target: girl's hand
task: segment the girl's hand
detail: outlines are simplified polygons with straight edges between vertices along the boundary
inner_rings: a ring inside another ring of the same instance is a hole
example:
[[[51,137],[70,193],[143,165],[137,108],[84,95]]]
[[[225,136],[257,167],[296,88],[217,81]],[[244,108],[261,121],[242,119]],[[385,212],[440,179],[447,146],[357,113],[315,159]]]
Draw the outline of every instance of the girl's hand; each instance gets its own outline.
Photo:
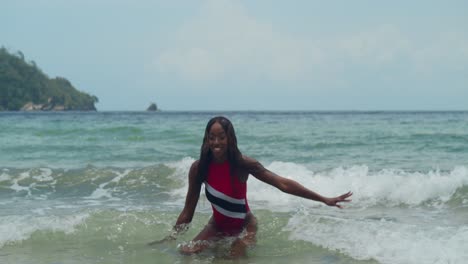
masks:
[[[209,247],[210,243],[207,241],[199,240],[201,241],[192,241],[179,245],[179,252],[185,255],[190,255],[199,253],[205,249]]]
[[[158,240],[148,243],[149,247],[150,246],[163,243],[169,241],[171,241],[176,240],[176,236],[174,234],[170,234],[172,235],[169,235],[162,239]]]
[[[343,202],[349,202],[353,200],[349,199],[346,199],[351,196],[352,196],[353,193],[352,192],[348,192],[344,194],[336,197],[330,198],[326,198],[323,202],[329,206],[335,206],[341,209],[344,208],[338,203]]]

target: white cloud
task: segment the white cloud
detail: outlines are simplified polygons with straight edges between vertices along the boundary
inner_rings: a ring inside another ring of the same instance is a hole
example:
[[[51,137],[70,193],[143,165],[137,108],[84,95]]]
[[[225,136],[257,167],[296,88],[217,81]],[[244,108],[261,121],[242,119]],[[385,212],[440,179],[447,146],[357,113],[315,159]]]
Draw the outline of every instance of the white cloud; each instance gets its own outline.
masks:
[[[226,0],[208,0],[198,14],[192,20],[177,31],[172,45],[158,55],[156,61],[159,72],[174,73],[187,80],[213,80],[236,77],[280,81],[296,80],[325,79],[345,71],[350,72],[358,65],[376,67],[390,65],[403,60],[416,70],[423,65],[427,69],[442,67],[440,63],[447,63],[448,58],[456,59],[466,66],[468,59],[467,37],[450,37],[434,35],[435,43],[424,43],[407,34],[391,24],[377,25],[369,25],[370,29],[339,34],[329,37],[318,35],[297,36],[273,27],[272,23],[258,20],[246,10],[239,2]]]
[[[444,70],[451,69],[459,70],[464,69],[466,70],[468,59],[468,37],[466,34],[462,34],[455,32],[443,32],[433,37],[430,42],[425,43],[425,45],[421,45],[412,52],[411,57],[417,71],[421,73],[430,74],[434,71],[434,65],[440,65],[443,67],[437,67],[437,69],[443,68]]]
[[[409,40],[404,36],[401,33],[397,28],[391,25],[381,25],[370,31],[364,32],[359,32],[349,36],[340,37],[340,40],[336,41],[337,45],[337,50],[341,50],[343,53],[336,52],[347,59],[360,63],[384,64],[389,63],[401,56],[405,55],[409,52],[410,44]]]
[[[318,63],[321,55],[310,44],[303,40],[291,37],[284,33],[275,31],[271,24],[259,21],[250,16],[244,8],[236,2],[226,1],[207,1],[199,16],[179,30],[175,39],[175,45],[159,55],[157,62],[160,70],[178,73],[189,80],[206,79],[214,79],[221,78],[232,72],[240,73],[245,76],[262,76],[266,78],[289,79],[302,73],[307,64]]]
[[[216,57],[206,49],[199,47],[190,47],[183,49],[175,49],[164,52],[159,58],[159,64],[160,70],[167,71],[175,71],[186,79],[191,80],[205,80],[214,79],[223,74],[223,66]]]

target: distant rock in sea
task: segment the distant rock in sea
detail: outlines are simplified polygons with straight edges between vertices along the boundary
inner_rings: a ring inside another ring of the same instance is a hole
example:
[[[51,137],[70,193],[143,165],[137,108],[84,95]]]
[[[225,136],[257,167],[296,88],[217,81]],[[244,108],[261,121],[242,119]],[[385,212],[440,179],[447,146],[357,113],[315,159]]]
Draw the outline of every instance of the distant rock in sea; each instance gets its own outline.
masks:
[[[156,104],[155,103],[151,103],[149,107],[148,107],[146,111],[158,111],[158,108]]]

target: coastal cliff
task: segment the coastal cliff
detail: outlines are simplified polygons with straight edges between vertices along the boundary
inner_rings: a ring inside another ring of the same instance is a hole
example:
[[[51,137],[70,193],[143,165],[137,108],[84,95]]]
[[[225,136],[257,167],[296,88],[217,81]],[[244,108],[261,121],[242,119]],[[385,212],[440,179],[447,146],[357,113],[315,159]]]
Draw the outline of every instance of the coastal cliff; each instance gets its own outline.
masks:
[[[25,59],[23,53],[11,54],[3,46],[0,50],[0,111],[96,111],[95,104],[99,101],[97,97],[77,90],[68,80],[62,77],[50,78],[38,67],[34,61],[28,62]]]

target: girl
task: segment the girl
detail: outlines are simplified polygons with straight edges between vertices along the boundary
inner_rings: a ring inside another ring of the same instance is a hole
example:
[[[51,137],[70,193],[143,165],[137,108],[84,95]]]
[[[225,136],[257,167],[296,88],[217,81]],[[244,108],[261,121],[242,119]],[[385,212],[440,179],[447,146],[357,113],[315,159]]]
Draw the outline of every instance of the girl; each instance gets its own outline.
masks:
[[[184,207],[175,224],[173,234],[160,241],[151,244],[167,240],[174,239],[176,235],[187,229],[187,226],[192,220],[203,183],[205,187],[205,193],[212,206],[213,214],[208,223],[200,233],[187,245],[180,247],[182,253],[187,254],[198,253],[208,247],[210,241],[215,241],[228,236],[236,237],[231,246],[231,256],[245,256],[247,246],[254,245],[256,240],[257,222],[249,207],[246,194],[248,176],[251,175],[259,180],[271,185],[286,193],[312,200],[322,202],[329,206],[334,206],[341,208],[340,202],[350,202],[351,191],[336,197],[325,197],[305,187],[293,180],[282,177],[266,169],[256,160],[241,154],[237,146],[237,141],[233,125],[227,118],[219,116],[211,119],[206,127],[199,159],[192,164],[188,175],[189,185]]]

